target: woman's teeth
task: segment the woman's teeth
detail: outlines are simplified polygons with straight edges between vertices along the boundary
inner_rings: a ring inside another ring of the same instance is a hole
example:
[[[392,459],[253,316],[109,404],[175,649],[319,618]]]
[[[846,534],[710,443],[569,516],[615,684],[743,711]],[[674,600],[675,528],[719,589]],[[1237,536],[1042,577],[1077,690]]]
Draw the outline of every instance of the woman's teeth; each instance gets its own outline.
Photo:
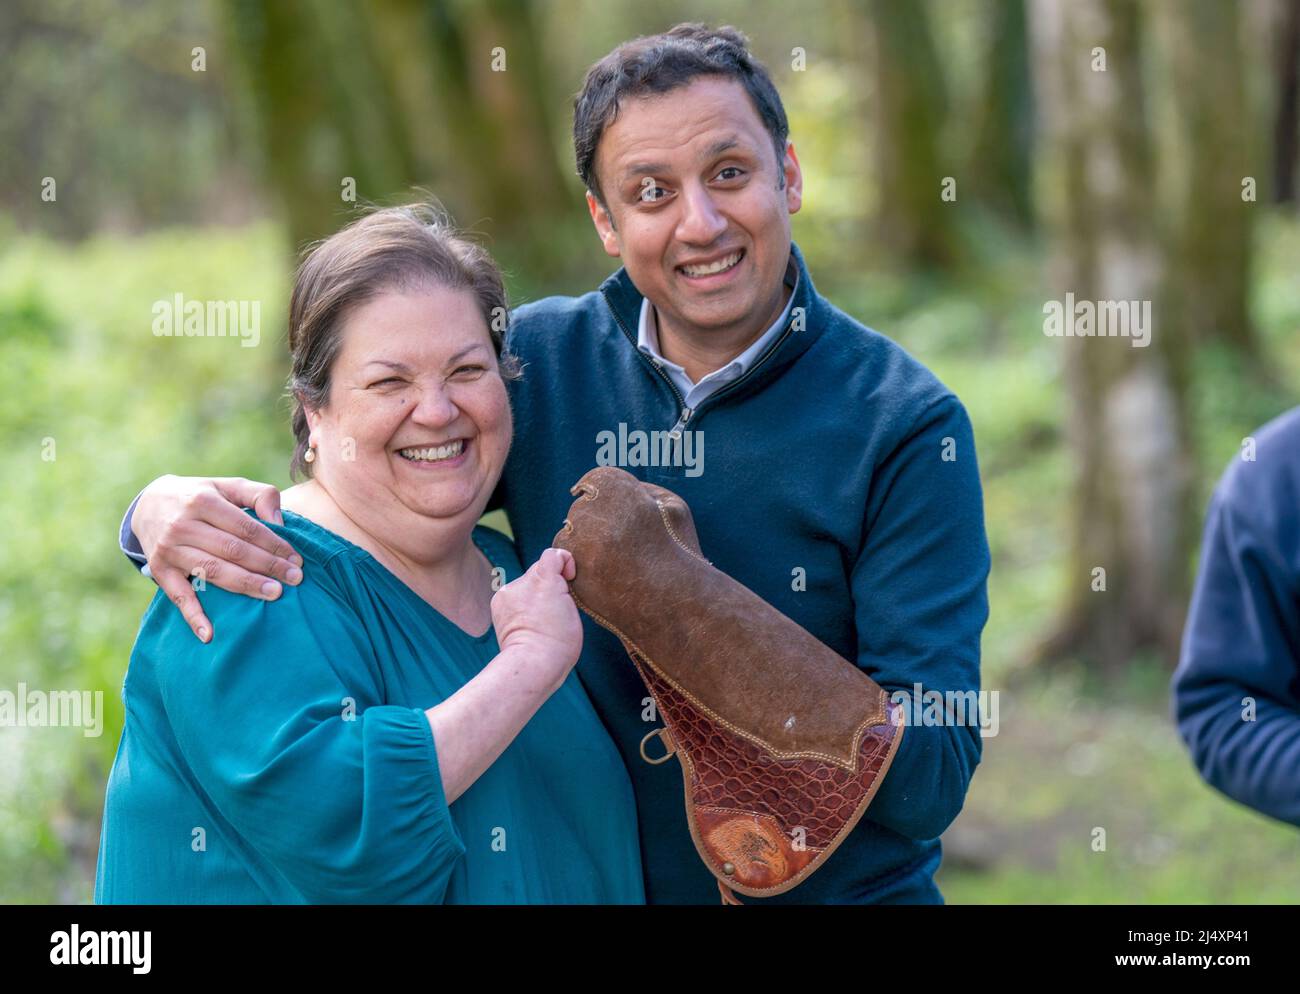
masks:
[[[682,266],[682,270],[686,275],[695,277],[715,274],[726,270],[738,263],[744,251],[739,250],[710,264],[695,266]]]
[[[417,461],[434,462],[450,459],[460,455],[464,447],[464,440],[462,439],[442,446],[430,448],[410,448],[399,450],[399,455],[410,461]]]

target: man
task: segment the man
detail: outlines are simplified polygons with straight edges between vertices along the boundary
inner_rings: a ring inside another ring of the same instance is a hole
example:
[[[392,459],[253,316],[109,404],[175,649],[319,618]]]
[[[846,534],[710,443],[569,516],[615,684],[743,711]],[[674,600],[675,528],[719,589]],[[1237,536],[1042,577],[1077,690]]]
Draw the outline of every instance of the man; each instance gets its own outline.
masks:
[[[1199,573],[1184,634],[1182,658],[1173,680],[1173,707],[1180,732],[1205,780],[1224,794],[1267,815],[1300,826],[1300,476],[1300,408],[1295,408],[1266,425],[1249,439],[1218,485],[1208,511]]]
[[[535,561],[563,523],[573,483],[596,463],[612,461],[683,496],[692,510],[702,548],[711,561],[893,691],[977,692],[989,560],[972,431],[964,407],[932,374],[887,339],[846,316],[818,294],[790,232],[790,216],[801,207],[802,177],[780,96],[738,32],[683,24],[664,34],[624,43],[591,68],[575,104],[574,144],[590,214],[605,251],[624,265],[594,293],[544,299],[516,310],[508,344],[524,363],[524,377],[511,385],[518,434],[499,491],[525,562]],[[865,818],[815,875],[770,903],[943,902],[932,877],[942,857],[938,837],[959,812],[982,748],[978,726],[944,721],[911,726]],[[156,575],[198,631],[207,624],[185,577],[202,563],[208,582],[266,597],[299,576],[285,545],[233,505],[275,514],[275,489],[238,480],[198,481],[162,478],[143,493],[134,518]],[[628,765],[637,799],[647,895],[652,903],[715,903],[719,890],[695,851],[687,828],[679,764],[647,765],[638,744],[659,721],[631,664],[614,636],[587,620],[579,676]]]

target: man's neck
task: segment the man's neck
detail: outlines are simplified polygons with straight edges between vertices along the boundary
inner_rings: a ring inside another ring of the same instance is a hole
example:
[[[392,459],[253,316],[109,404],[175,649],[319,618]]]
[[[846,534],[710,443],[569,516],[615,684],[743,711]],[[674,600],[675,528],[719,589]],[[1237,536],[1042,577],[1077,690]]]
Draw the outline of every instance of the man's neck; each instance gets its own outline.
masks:
[[[793,289],[783,281],[777,303],[757,325],[738,330],[734,332],[684,333],[676,329],[655,309],[655,317],[660,354],[667,360],[682,367],[691,382],[696,384],[705,376],[725,366],[752,345],[778,318],[784,310],[790,298]]]

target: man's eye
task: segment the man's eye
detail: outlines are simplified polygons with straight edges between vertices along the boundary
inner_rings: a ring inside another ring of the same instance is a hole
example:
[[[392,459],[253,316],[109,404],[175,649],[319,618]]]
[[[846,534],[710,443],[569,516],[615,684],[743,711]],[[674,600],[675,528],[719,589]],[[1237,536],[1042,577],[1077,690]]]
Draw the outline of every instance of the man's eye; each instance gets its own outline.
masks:
[[[726,180],[727,179],[733,179],[743,175],[743,170],[737,167],[726,167],[718,173],[718,178]],[[726,175],[727,173],[735,174],[730,176]]]
[[[652,185],[647,185],[642,187],[638,198],[643,202],[655,202],[664,198],[655,194],[666,194],[667,192],[664,188]]]

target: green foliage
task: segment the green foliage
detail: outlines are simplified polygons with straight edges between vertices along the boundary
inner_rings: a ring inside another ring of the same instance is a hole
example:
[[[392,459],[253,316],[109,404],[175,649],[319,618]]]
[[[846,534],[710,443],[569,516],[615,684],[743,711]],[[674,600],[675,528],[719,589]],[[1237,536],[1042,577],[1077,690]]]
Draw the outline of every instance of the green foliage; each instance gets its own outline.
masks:
[[[990,617],[983,641],[983,686],[1003,693],[1000,735],[988,739],[962,814],[945,838],[947,856],[938,881],[949,903],[1294,903],[1300,893],[1300,872],[1294,865],[1295,830],[1232,802],[1202,783],[1169,717],[1168,670],[1149,660],[1133,660],[1120,687],[1064,661],[1057,673],[1024,675],[1020,666],[1062,603],[1073,469],[1062,440],[1066,407],[1058,354],[1042,333],[1042,298],[1029,256],[1009,245],[993,255],[982,279],[957,288],[903,277],[884,292],[881,318],[870,313],[876,284],[867,279],[855,312],[906,345],[964,399],[976,431],[993,565],[990,580]],[[1294,217],[1272,216],[1261,228],[1253,308],[1265,352],[1266,373],[1222,345],[1207,344],[1196,351],[1190,398],[1202,511],[1227,462],[1238,455],[1243,437],[1300,401],[1300,289],[1292,275],[1300,243],[1300,225]],[[1090,829],[1107,828],[1108,850],[1092,851]]]
[[[120,687],[139,618],[154,591],[114,550],[119,515],[144,482],[164,472],[239,474],[286,484],[289,432],[280,390],[286,368],[282,338],[289,260],[280,254],[278,231],[262,227],[236,231],[163,232],[142,240],[100,237],[70,250],[31,237],[13,243],[0,261],[0,503],[6,510],[5,556],[0,561],[0,687],[13,691],[21,681],[34,690],[101,690],[106,721],[102,736],[90,739],[74,728],[0,728],[0,900],[89,900],[103,783],[117,745],[122,719]],[[238,338],[163,338],[152,334],[152,304],[178,293],[189,299],[250,299],[262,303],[261,344],[245,349]]]
[[[101,225],[135,228],[239,213],[242,207],[225,198],[239,187],[246,205],[251,147],[243,123],[226,116],[223,91],[228,79],[227,60],[211,17],[213,4],[122,3],[111,0],[12,0],[0,6],[0,85],[6,97],[0,104],[0,185],[8,208],[27,226],[66,236],[81,236]],[[53,204],[40,197],[43,178],[55,179],[57,199]],[[195,48],[203,49],[204,71],[195,71]]]

